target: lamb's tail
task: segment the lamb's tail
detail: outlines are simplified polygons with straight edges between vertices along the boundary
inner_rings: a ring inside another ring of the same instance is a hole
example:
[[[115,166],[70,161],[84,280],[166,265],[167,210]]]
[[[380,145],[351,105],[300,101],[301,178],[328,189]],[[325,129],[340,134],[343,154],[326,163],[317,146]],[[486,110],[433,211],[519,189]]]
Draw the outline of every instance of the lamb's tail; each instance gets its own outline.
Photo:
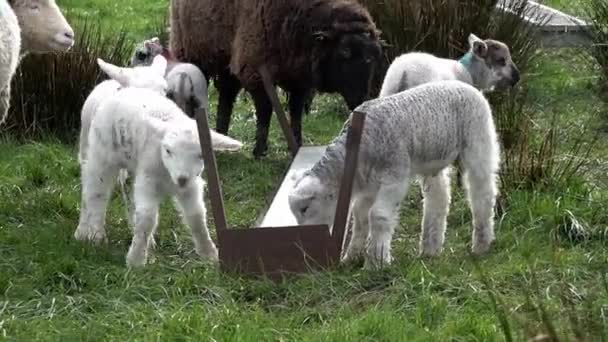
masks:
[[[243,143],[239,141],[217,132],[210,128],[210,133],[212,145],[213,150],[220,151],[238,151],[243,147]]]
[[[2,125],[5,121],[7,117],[9,108],[10,106],[10,89],[7,85],[4,89],[0,90],[0,125]]]

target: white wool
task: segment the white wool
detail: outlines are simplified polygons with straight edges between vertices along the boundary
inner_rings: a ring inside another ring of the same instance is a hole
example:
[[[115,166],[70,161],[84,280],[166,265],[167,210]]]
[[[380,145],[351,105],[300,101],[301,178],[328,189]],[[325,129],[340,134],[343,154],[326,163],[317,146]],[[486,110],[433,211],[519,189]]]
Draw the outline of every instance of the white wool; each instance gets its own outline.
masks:
[[[10,83],[18,65],[21,46],[20,30],[17,18],[11,7],[9,5],[6,0],[0,0],[0,46],[2,47],[0,50],[0,124],[4,123],[10,104]]]
[[[499,169],[500,153],[490,106],[480,91],[462,81],[438,81],[424,84],[396,94],[365,102],[354,110],[366,113],[351,203],[355,221],[352,240],[346,252],[345,261],[353,261],[364,255],[366,268],[374,268],[391,263],[391,242],[394,229],[399,221],[400,203],[405,196],[412,179],[419,176],[423,182],[424,209],[420,247],[422,255],[430,256],[441,254],[450,199],[449,167],[457,158],[462,166],[473,219],[472,251],[476,254],[487,253],[494,238],[493,209],[497,193],[496,176]],[[297,180],[289,196],[290,207],[299,224],[332,224],[334,216],[340,180],[343,172],[347,129],[344,130],[327,149],[322,159],[309,170],[296,176]]]
[[[206,223],[206,212],[202,196],[203,190],[203,181],[200,176],[203,168],[203,163],[196,122],[184,115],[174,102],[151,90],[139,88],[125,88],[101,104],[91,122],[86,154],[89,160],[82,167],[82,182],[83,192],[80,221],[74,237],[80,240],[105,241],[106,237],[104,217],[114,181],[120,169],[125,168],[134,176],[135,223],[133,240],[127,256],[127,265],[140,267],[146,263],[149,245],[158,221],[158,210],[160,203],[165,197],[174,196],[179,205],[185,221],[190,226],[197,253],[208,260],[217,261],[217,250],[209,235]],[[216,133],[227,149],[238,149],[242,143]]]

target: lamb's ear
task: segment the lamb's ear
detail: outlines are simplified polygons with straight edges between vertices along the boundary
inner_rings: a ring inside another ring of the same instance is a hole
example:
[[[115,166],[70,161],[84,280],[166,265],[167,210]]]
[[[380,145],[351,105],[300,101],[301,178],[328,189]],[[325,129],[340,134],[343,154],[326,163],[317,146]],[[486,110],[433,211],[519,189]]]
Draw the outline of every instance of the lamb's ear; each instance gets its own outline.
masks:
[[[118,82],[121,86],[125,87],[129,86],[132,74],[132,69],[120,67],[104,61],[101,58],[97,58],[97,62],[100,68],[112,79]]]
[[[475,55],[481,58],[485,58],[486,57],[488,48],[486,43],[478,37],[472,33],[471,33],[468,38],[469,44],[472,51]]]
[[[292,171],[291,177],[290,177],[292,181],[296,182],[303,177],[303,176],[306,171],[306,169],[298,169],[293,172]]]
[[[164,77],[166,70],[167,66],[167,62],[166,58],[161,55],[157,55],[153,60],[153,61],[150,67],[161,76]]]

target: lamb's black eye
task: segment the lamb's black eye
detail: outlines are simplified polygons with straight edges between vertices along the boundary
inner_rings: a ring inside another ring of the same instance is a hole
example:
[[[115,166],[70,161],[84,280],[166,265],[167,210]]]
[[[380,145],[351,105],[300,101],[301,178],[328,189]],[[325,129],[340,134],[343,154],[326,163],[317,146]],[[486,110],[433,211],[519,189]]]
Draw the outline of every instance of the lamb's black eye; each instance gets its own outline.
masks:
[[[502,57],[497,60],[497,61],[499,65],[504,66],[506,65],[506,59],[503,57]]]
[[[309,206],[303,208],[302,209],[301,207],[300,212],[303,216],[307,210],[308,210]]]
[[[168,149],[166,149],[166,153],[169,155],[171,155],[171,151]]]

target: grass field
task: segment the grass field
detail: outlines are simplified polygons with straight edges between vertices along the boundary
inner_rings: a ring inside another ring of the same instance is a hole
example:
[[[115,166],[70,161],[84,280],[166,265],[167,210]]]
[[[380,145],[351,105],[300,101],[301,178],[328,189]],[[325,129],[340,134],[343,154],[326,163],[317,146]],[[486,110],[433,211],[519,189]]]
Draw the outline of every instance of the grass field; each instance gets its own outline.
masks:
[[[506,206],[496,219],[497,243],[490,256],[478,260],[470,259],[470,215],[462,190],[454,187],[444,254],[429,261],[416,257],[421,213],[420,190],[413,186],[402,208],[401,221],[393,242],[395,264],[380,272],[367,272],[353,268],[306,276],[277,285],[220,274],[198,260],[187,232],[168,200],[161,210],[160,239],[154,262],[141,270],[126,270],[124,259],[131,238],[117,191],[113,198],[107,220],[110,245],[95,247],[73,241],[72,234],[78,222],[80,190],[76,147],[59,143],[52,138],[24,143],[6,139],[0,143],[0,340],[21,341],[47,340],[66,341],[128,340],[259,341],[480,341],[506,340],[510,331],[513,340],[520,341],[541,334],[575,337],[580,335],[592,340],[608,339],[608,149],[607,118],[603,117],[595,91],[596,66],[574,50],[545,51],[521,80],[531,88],[526,108],[539,114],[535,124],[542,128],[555,113],[559,121],[560,143],[588,132],[600,132],[600,145],[592,152],[589,176],[555,184],[551,188],[520,190],[500,189]],[[235,109],[231,134],[247,144],[242,154],[217,154],[229,223],[234,226],[251,226],[269,203],[289,163],[285,142],[273,120],[268,158],[257,162],[250,156],[256,129],[251,102],[242,95]],[[101,20],[110,30],[128,22],[133,38],[146,38],[154,27],[154,19],[166,12],[166,1],[131,1],[129,5],[110,0],[62,0],[58,2],[73,16],[87,15]],[[326,144],[338,133],[347,114],[340,98],[319,95],[304,122],[305,144]],[[589,232],[586,240],[565,239],[561,228],[571,224],[571,212]],[[211,87],[211,112],[215,114],[216,94]],[[561,158],[568,152],[568,143],[563,143]]]

